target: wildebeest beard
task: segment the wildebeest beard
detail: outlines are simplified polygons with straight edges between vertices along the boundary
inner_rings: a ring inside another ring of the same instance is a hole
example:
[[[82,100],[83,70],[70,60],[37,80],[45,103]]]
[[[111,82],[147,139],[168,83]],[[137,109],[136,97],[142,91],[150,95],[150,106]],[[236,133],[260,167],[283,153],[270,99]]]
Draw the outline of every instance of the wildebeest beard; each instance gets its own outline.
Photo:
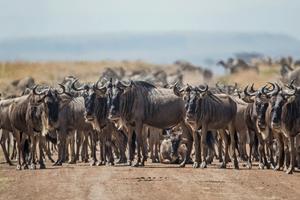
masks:
[[[258,123],[261,128],[266,125],[266,119],[265,121],[266,112],[268,107],[268,103],[260,103],[260,105],[257,105]]]
[[[95,113],[98,119],[98,120],[102,121],[106,119],[107,119],[108,115],[108,103],[107,105],[108,98],[106,97],[99,97],[95,98],[96,102],[94,100],[94,105],[96,105],[95,108]]]
[[[59,103],[58,101],[55,101],[51,102],[47,102],[48,115],[49,121],[50,122],[54,123],[58,121],[59,113]]]

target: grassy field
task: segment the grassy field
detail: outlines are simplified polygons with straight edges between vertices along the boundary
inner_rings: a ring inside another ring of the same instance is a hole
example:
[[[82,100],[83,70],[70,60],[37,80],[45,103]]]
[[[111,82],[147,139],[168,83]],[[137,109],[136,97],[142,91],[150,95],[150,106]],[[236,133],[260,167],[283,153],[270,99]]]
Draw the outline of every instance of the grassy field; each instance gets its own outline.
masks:
[[[94,81],[98,80],[100,74],[108,67],[112,69],[122,67],[126,72],[130,71],[134,71],[142,69],[149,71],[160,69],[164,70],[168,73],[176,71],[178,67],[174,65],[159,65],[148,63],[141,61],[103,61],[93,62],[89,61],[75,62],[26,62],[17,61],[13,62],[0,62],[0,91],[14,80],[23,78],[27,76],[33,77],[37,83],[42,83],[55,84],[63,79],[66,75],[73,75],[79,78],[83,81]],[[276,81],[279,77],[279,66],[259,66],[260,72],[258,75],[255,71],[242,71],[233,75],[225,75],[217,77],[214,77],[212,83],[219,81],[230,84],[237,83],[243,86],[254,82],[257,85],[262,85],[266,83],[266,81]],[[203,83],[203,79],[199,74],[194,72],[185,71],[183,72],[185,82],[193,85]]]

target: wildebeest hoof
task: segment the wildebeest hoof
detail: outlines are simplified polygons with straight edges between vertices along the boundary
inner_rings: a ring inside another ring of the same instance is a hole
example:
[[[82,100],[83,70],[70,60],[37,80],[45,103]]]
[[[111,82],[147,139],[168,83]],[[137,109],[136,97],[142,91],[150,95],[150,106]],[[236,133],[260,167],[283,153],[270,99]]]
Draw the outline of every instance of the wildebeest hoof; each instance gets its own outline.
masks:
[[[72,160],[67,163],[69,164],[76,164],[76,161],[74,160]]]
[[[18,164],[16,168],[17,170],[21,170],[21,168],[22,170],[21,165]]]
[[[186,163],[184,161],[178,166],[182,168],[186,166],[185,165]]]
[[[59,161],[55,163],[54,162],[53,166],[62,166],[62,162],[59,162]]]
[[[94,162],[93,160],[90,164],[90,166],[95,166],[96,164],[95,160]]]
[[[42,164],[40,164],[40,169],[46,169],[46,167],[44,163]]]
[[[128,161],[127,164],[129,166],[133,165],[132,164],[132,161]]]
[[[201,169],[207,168],[207,163],[204,161],[203,161],[200,166],[200,168],[203,168]]]
[[[137,163],[132,164],[132,167],[139,167],[139,162],[135,162]]]
[[[23,168],[25,170],[29,169],[28,165],[26,163]]]
[[[199,168],[200,166],[199,162],[194,162],[193,164],[193,168]]]
[[[293,174],[293,168],[291,167],[289,167],[286,172],[288,174]]]
[[[259,169],[264,169],[264,167],[265,167],[263,163],[259,163]]]
[[[30,166],[31,171],[32,170],[35,170],[36,169],[36,165],[32,163]]]
[[[220,169],[226,169],[226,163],[224,162],[223,161],[220,167]]]
[[[97,166],[100,166],[105,165],[105,162],[101,161],[100,160],[97,164]]]
[[[239,169],[239,165],[236,159],[234,162],[234,167],[235,169]]]
[[[248,162],[246,166],[249,170],[250,169],[252,168],[252,163]]]
[[[276,166],[275,166],[274,170],[276,171],[280,171],[280,166],[278,165]]]

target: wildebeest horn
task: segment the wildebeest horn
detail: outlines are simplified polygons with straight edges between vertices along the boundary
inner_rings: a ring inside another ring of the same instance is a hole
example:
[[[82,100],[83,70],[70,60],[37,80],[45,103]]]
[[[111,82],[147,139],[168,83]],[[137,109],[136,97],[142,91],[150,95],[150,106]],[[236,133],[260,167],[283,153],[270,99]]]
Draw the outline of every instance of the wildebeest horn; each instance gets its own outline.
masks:
[[[291,79],[291,82],[287,85],[285,86],[288,87],[290,89],[295,89],[296,88],[294,84],[295,80],[294,78],[292,81]]]
[[[251,88],[251,92],[257,92],[254,88],[254,83],[252,83],[250,90]]]
[[[275,82],[274,89],[270,92],[267,94],[271,96],[277,95],[280,90],[281,90],[280,86],[276,83]]]
[[[268,96],[270,92],[272,92],[275,88],[275,84],[270,82],[267,82],[267,84],[270,84],[272,87],[272,89],[268,88],[268,85],[266,85],[260,90],[261,93]]]
[[[94,83],[94,87],[93,85],[94,89],[101,91],[102,91],[107,88],[106,87],[105,85],[100,87],[99,88],[99,84],[100,80],[99,79],[96,83],[95,85]]]
[[[58,85],[62,88],[62,92],[58,92],[57,90],[58,94],[67,94],[68,96],[72,96],[70,93],[66,91],[66,88],[63,84],[59,83]]]
[[[256,91],[254,92],[249,93],[248,89],[249,85],[247,85],[244,90],[244,94],[247,96],[255,96],[256,95]],[[253,85],[255,84],[252,84],[251,88],[253,88]]]
[[[291,92],[287,90],[284,90],[283,93],[285,96],[292,96],[296,94],[297,90],[297,88],[292,89],[292,92]]]
[[[200,85],[199,87],[196,88],[200,91],[199,92],[203,93],[208,91],[208,85],[206,85],[205,84],[204,89],[201,89]]]
[[[130,87],[132,85],[132,81],[131,80],[128,84],[124,83],[126,82],[120,81],[121,84],[126,87]]]
[[[80,88],[77,88],[75,85],[77,81],[78,83],[78,79],[76,79],[72,82],[71,87],[72,89],[76,91],[81,91],[86,89],[84,86]]]
[[[33,88],[33,93],[36,95],[42,95],[46,93],[49,89],[50,88],[47,88],[39,92],[38,93],[37,89],[39,85],[35,85]]]

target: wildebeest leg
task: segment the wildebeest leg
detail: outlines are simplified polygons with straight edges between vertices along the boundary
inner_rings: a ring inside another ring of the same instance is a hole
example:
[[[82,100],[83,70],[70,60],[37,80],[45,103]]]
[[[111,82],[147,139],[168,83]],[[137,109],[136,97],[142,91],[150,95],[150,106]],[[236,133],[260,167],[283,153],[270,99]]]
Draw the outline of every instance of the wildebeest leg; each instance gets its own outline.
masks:
[[[248,130],[249,142],[249,153],[248,157],[247,168],[250,169],[252,168],[252,155],[254,140],[254,134],[256,133],[252,132],[254,131]]]
[[[45,169],[46,167],[44,163],[43,156],[43,149],[45,150],[47,155],[48,155],[47,151],[47,147],[46,149],[45,146],[46,140],[44,136],[40,135],[39,135],[37,139],[38,139],[39,149],[39,159],[40,169]]]
[[[239,167],[235,151],[236,147],[235,132],[234,126],[231,124],[230,126],[229,124],[229,129],[231,144],[231,151],[233,152],[230,152],[234,155],[232,155],[235,169],[239,169]]]
[[[183,121],[182,123],[181,121],[181,126],[183,134],[184,135],[182,136],[187,138],[187,142],[186,147],[187,145],[187,151],[183,160],[180,164],[179,167],[185,167],[185,163],[186,164],[191,160],[190,156],[192,151],[193,143],[193,130]],[[199,162],[201,162],[201,149],[199,146],[199,150],[200,160]]]
[[[153,135],[150,134],[154,134],[150,132],[149,139],[149,145],[150,157],[152,161],[152,163],[155,163],[156,162],[154,157],[154,153],[153,152],[154,150],[153,145],[154,147],[154,142]]]
[[[201,139],[202,155],[202,162],[200,166],[202,168],[206,168],[207,166],[206,156],[207,154],[207,143],[206,145],[207,132],[208,130],[206,125],[202,125],[201,135]],[[199,147],[195,145],[195,155],[196,153],[196,149],[200,148]],[[194,141],[195,143],[197,142],[195,141]]]
[[[58,137],[57,141],[58,153],[58,158],[55,164],[53,165],[61,166],[64,160],[65,152],[66,135],[65,137],[66,132],[60,131],[57,134],[57,139]]]
[[[224,135],[226,134],[223,130],[223,135],[222,137],[220,132],[220,136],[217,138],[218,144],[217,142],[218,154],[219,162],[222,163],[223,161],[223,153],[222,155],[223,150],[222,152],[223,147],[222,142],[223,144],[222,139],[224,137],[226,137],[226,139],[228,138]]]
[[[295,162],[295,145],[294,140],[295,142],[295,137],[291,136],[289,138],[289,146],[290,158],[290,162],[289,167],[286,172],[288,174],[292,174],[294,170]]]
[[[88,150],[89,144],[88,137],[87,133],[84,133],[84,142],[83,140],[84,148],[84,162],[87,163],[89,162],[89,157]]]
[[[96,156],[96,143],[97,145],[95,135],[95,131],[92,131],[90,134],[91,149],[91,153],[92,161],[90,164],[91,166],[95,166],[97,161]]]
[[[10,159],[13,160],[15,159],[17,155],[16,156],[17,152],[16,147],[17,149],[16,144],[16,140],[17,139],[13,138],[13,143],[12,152],[10,156]]]
[[[300,134],[297,135],[295,141],[296,139],[296,150],[295,148],[296,154],[296,165],[299,170],[300,168]]]
[[[30,147],[27,145],[30,145],[28,139],[24,133],[20,133],[21,137],[20,136],[21,145],[20,143],[21,148],[20,152],[21,158],[21,164],[23,167],[23,169],[28,169],[28,164],[26,158],[26,154],[28,157],[28,149],[30,153]]]
[[[70,159],[68,163],[71,164],[76,164],[76,160],[75,149],[75,131],[70,133],[69,134],[68,138],[70,146],[70,151],[69,155]]]
[[[226,164],[227,164],[226,160],[228,159],[226,159],[228,156],[228,138],[226,134],[227,134],[225,130],[221,129],[219,131],[220,135],[220,139],[221,143],[219,146],[219,155],[220,153],[219,157],[221,157],[222,163],[220,167],[221,168],[226,168]],[[224,153],[222,153],[222,141],[224,141]]]
[[[32,161],[30,167],[31,170],[35,170],[36,168],[36,142],[37,144],[36,140],[37,138],[35,137],[38,137],[33,135],[35,134],[31,133],[28,135],[30,135],[31,141],[31,159]]]
[[[9,152],[6,150],[9,148],[9,144],[7,148],[6,149],[6,144],[5,144],[6,142],[9,138],[9,132],[5,131],[7,130],[2,130],[2,136],[0,142],[4,155],[6,161],[9,165],[13,165],[12,164],[9,158]]]
[[[201,151],[199,151],[200,147],[200,143],[199,134],[198,130],[196,130],[194,131],[193,132],[194,147],[195,153],[195,160],[193,164],[193,168],[199,168],[200,164]],[[203,136],[203,133],[202,134]]]
[[[283,165],[284,150],[284,146],[283,142],[282,133],[279,133],[275,134],[278,145],[278,160],[275,168],[273,169],[277,171],[280,170],[280,169]]]
[[[156,141],[155,144],[154,148],[155,156],[155,162],[159,162],[159,152],[158,154],[159,150],[159,145],[160,147],[159,142]]]
[[[21,147],[21,137],[20,132],[16,131],[14,131],[14,137],[16,142],[16,146],[17,160],[17,168],[15,169],[20,170],[21,170],[21,150],[22,152]]]
[[[141,164],[141,166],[144,166],[144,159],[142,160],[141,157],[141,152],[142,150],[143,156],[145,154],[143,144],[143,135],[142,131],[143,125],[141,124],[136,124],[136,126],[134,130],[135,130],[137,146],[137,158],[138,156],[137,162],[132,166],[138,167],[141,161],[143,162]]]
[[[133,144],[133,130],[130,126],[128,129],[128,156],[129,160],[128,161],[128,165],[131,166],[134,158],[134,145],[136,144]]]
[[[77,130],[76,133],[76,145],[75,160],[78,161],[79,161],[80,148],[82,143],[82,132]]]

